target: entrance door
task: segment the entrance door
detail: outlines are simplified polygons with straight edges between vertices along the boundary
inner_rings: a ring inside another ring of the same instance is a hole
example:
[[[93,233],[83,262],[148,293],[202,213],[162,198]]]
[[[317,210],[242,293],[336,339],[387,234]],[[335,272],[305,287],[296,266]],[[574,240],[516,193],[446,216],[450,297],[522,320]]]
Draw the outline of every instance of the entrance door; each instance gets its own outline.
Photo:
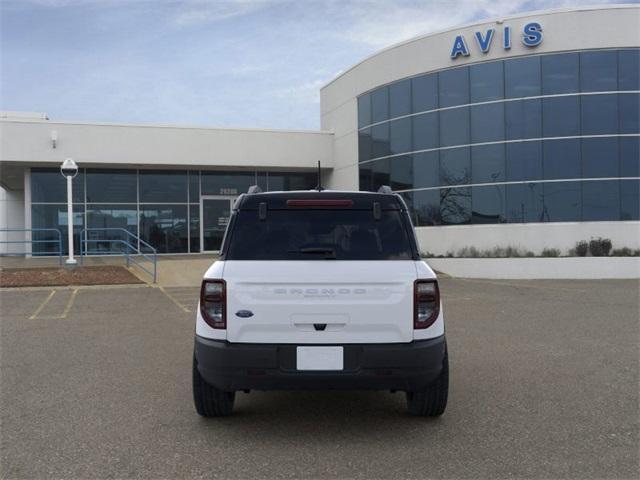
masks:
[[[200,227],[201,231],[200,236],[202,248],[202,252],[219,252],[224,234],[231,214],[233,198],[229,197],[213,196],[202,196],[200,208],[201,215],[200,222]]]

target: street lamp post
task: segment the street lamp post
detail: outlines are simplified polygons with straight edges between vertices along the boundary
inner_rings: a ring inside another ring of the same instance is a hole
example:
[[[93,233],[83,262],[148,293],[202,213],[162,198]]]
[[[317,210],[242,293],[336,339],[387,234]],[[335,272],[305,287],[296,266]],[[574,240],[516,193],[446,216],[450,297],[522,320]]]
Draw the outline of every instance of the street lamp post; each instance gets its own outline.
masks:
[[[72,187],[72,181],[78,172],[77,164],[70,158],[65,159],[60,168],[62,175],[66,178],[67,184],[67,212],[68,240],[69,256],[65,263],[68,265],[76,265],[77,263],[74,257],[73,232],[73,209],[72,204],[73,200]]]

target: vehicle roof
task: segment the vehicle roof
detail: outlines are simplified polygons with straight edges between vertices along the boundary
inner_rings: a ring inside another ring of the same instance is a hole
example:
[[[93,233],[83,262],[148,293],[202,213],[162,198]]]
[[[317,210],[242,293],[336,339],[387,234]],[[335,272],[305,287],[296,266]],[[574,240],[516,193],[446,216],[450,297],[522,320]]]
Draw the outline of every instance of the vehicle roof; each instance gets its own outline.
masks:
[[[353,201],[352,209],[369,209],[373,208],[373,202],[379,202],[382,209],[404,209],[405,205],[400,196],[396,194],[372,192],[354,191],[324,190],[320,191],[316,190],[303,190],[298,191],[278,191],[246,194],[240,195],[233,209],[246,210],[252,210],[257,209],[260,203],[267,203],[267,208],[276,209],[287,209],[287,200],[327,200],[344,199]]]

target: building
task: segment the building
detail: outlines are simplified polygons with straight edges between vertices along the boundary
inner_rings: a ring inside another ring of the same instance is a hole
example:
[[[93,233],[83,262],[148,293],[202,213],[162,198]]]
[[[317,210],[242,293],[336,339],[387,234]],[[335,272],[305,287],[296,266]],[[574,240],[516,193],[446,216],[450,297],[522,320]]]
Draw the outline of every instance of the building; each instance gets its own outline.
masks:
[[[321,132],[216,129],[160,126],[85,124],[47,120],[46,116],[6,114],[1,122],[0,181],[4,189],[2,225],[30,228],[43,227],[66,228],[64,184],[57,169],[64,157],[73,157],[83,169],[75,180],[74,205],[77,236],[83,228],[124,227],[165,253],[216,251],[233,198],[255,183],[267,190],[314,188],[316,161],[321,160],[325,182],[330,188],[373,190],[386,183],[403,196],[410,207],[422,250],[441,255],[470,245],[480,249],[515,245],[538,253],[544,248],[570,249],[578,241],[600,236],[610,238],[616,247],[640,248],[640,8],[637,4],[536,12],[484,22],[419,37],[381,51],[349,69],[321,89]],[[49,246],[33,244],[39,251]]]

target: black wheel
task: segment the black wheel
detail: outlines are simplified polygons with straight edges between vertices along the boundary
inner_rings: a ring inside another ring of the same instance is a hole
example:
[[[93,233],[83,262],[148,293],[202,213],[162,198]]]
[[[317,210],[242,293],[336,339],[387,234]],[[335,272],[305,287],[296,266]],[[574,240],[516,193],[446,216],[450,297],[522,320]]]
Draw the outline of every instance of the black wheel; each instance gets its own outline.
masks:
[[[194,402],[197,413],[202,416],[207,417],[226,416],[232,414],[235,396],[235,392],[226,392],[218,389],[210,385],[203,379],[198,370],[196,360],[194,354],[193,363],[193,388]]]
[[[436,417],[442,415],[446,409],[448,394],[449,377],[448,370],[448,354],[445,349],[445,355],[443,361],[443,367],[440,374],[424,391],[410,392],[406,392],[407,406],[409,413],[413,415],[420,416]]]

